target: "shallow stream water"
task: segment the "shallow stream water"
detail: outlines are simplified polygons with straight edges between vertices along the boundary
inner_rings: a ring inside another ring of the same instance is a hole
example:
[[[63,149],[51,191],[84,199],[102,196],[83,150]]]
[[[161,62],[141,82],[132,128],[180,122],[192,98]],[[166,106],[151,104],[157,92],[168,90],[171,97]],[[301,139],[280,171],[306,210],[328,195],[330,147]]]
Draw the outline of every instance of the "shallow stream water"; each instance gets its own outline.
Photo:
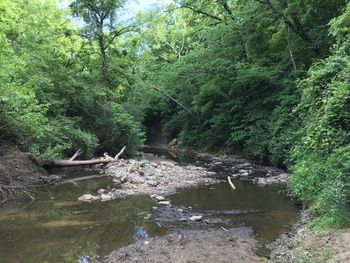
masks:
[[[158,206],[149,196],[133,196],[122,199],[106,202],[96,202],[88,203],[78,201],[78,197],[86,193],[95,193],[98,189],[106,187],[112,183],[108,177],[97,178],[44,188],[38,189],[35,195],[36,201],[24,200],[20,202],[5,204],[0,209],[0,262],[17,263],[38,263],[93,262],[119,248],[140,240],[155,236],[160,236],[178,229],[199,229],[215,227],[226,228],[242,225],[252,226],[259,242],[271,242],[276,236],[287,231],[296,221],[297,209],[285,195],[275,188],[269,187],[262,188],[247,182],[235,181],[237,189],[233,191],[227,183],[223,182],[215,185],[179,190],[177,194],[169,197],[173,207]],[[193,215],[203,215],[204,221],[193,223],[186,219]]]

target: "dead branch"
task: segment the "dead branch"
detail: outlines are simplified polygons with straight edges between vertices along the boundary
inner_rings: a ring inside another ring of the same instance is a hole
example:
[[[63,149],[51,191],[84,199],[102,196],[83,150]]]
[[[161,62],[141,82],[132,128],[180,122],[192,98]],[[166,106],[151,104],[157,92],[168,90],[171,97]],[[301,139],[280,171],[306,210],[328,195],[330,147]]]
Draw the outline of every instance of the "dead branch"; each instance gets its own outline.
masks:
[[[81,149],[78,149],[75,153],[69,160],[72,161],[76,159],[81,153],[82,152]]]
[[[230,177],[228,176],[227,178],[228,182],[234,191],[236,188],[233,183]]]
[[[126,146],[124,146],[121,150],[114,158],[116,161],[120,156],[120,154],[121,156],[126,148]]]
[[[32,200],[34,200],[34,198],[26,187],[18,183],[11,178],[11,176],[4,174],[0,181],[0,193],[1,199],[0,203],[6,202],[7,201],[11,199],[15,199],[15,196],[19,194],[24,194],[30,198]]]
[[[149,83],[144,83],[147,85],[159,92],[163,93],[164,95],[173,101],[188,112],[189,114],[195,118],[197,118],[197,116],[185,106],[179,101],[174,98],[170,95],[161,90],[157,87]]]

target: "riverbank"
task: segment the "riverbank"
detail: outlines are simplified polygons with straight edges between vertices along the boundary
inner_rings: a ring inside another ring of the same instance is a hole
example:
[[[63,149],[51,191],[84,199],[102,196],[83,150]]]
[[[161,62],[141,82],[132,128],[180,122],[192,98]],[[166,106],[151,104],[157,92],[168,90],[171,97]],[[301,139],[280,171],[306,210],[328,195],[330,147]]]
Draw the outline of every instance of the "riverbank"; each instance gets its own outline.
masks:
[[[268,246],[271,250],[271,261],[277,263],[281,263],[298,262],[302,263],[315,262],[337,262],[341,263],[346,262],[350,262],[350,253],[349,249],[350,245],[350,229],[346,229],[318,232],[313,231],[308,227],[311,221],[310,217],[307,211],[302,211],[299,216],[298,223],[287,233],[280,236],[272,243]]]
[[[33,199],[29,189],[29,187],[37,186],[47,184],[59,179],[59,177],[50,175],[39,165],[34,157],[28,153],[23,153],[13,144],[6,142],[0,142],[0,202],[3,202],[14,199],[18,196],[25,195]]]
[[[47,172],[43,168],[36,164],[34,158],[29,154],[24,153],[19,150],[13,145],[9,143],[0,143],[0,178],[5,182],[3,183],[10,186],[19,185],[26,186],[36,184],[40,184],[43,179],[39,179],[47,177]]]

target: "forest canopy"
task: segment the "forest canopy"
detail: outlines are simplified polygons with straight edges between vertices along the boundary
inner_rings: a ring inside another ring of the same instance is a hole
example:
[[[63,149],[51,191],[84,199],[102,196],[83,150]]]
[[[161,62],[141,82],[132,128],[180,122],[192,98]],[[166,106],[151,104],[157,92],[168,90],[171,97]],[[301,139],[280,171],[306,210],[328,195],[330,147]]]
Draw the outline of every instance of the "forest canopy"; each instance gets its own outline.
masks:
[[[350,197],[350,4],[345,0],[316,1],[288,0],[178,0],[156,5],[132,18],[125,19],[125,7],[129,1],[119,0],[72,0],[67,8],[55,0],[0,0],[0,140],[16,143],[21,149],[48,159],[56,159],[81,149],[86,157],[104,151],[116,152],[126,144],[130,155],[143,145],[145,138],[146,124],[160,118],[168,138],[178,137],[182,147],[223,152],[286,168],[291,172],[290,193],[309,207],[319,218],[315,225],[342,226],[349,224]]]

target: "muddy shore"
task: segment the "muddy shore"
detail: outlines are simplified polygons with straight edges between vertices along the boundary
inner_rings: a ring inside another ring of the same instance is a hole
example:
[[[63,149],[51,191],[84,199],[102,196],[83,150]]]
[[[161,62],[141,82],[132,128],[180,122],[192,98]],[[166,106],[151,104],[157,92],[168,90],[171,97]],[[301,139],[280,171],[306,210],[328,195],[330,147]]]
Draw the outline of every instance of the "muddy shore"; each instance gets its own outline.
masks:
[[[109,255],[103,262],[105,263],[130,262],[155,263],[176,262],[209,263],[216,262],[220,263],[239,262],[246,263],[261,262],[267,262],[267,260],[259,257],[254,254],[257,243],[253,235],[253,231],[247,227],[237,227],[239,228],[227,229],[193,230],[181,231],[169,234],[163,237],[157,238],[152,238],[145,241],[141,241],[137,243],[118,250]]]

